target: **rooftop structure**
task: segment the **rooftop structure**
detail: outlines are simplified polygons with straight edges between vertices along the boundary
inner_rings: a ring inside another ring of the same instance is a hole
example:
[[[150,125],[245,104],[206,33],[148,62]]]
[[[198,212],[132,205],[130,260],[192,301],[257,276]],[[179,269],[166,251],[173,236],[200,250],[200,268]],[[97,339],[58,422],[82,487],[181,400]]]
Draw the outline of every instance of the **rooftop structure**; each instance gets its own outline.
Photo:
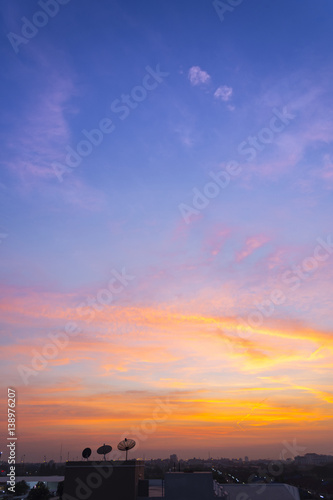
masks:
[[[298,489],[295,487],[290,485],[277,483],[267,484],[258,483],[256,484],[223,484],[223,492],[227,493],[226,500],[238,500],[242,499],[255,500],[300,500]]]
[[[83,462],[67,462],[65,471],[64,494],[64,498],[83,498],[89,498],[89,500],[108,500],[113,498],[119,500],[137,500],[139,493],[139,482],[144,480],[144,467],[143,462],[132,460],[126,462],[120,461],[104,461],[93,462],[89,461]]]
[[[195,472],[191,473],[177,472],[170,472],[165,474],[165,500],[212,500],[216,499],[214,492],[214,486],[213,477],[211,472]]]

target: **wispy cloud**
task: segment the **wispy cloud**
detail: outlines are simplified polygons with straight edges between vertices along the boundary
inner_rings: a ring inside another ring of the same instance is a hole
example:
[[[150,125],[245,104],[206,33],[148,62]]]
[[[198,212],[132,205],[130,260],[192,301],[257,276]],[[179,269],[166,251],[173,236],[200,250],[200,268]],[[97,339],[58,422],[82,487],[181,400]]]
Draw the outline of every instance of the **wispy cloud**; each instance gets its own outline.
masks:
[[[47,89],[33,97],[31,96],[24,121],[20,120],[15,126],[15,130],[8,138],[8,142],[12,151],[11,158],[6,161],[7,166],[23,179],[34,178],[46,179],[55,176],[51,167],[51,161],[55,159],[70,140],[70,131],[65,115],[69,100],[74,92],[73,82],[67,77],[59,76],[54,72],[43,81]]]
[[[243,248],[240,252],[237,252],[236,257],[236,262],[240,262],[241,261],[253,253],[254,251],[262,246],[269,241],[268,237],[264,235],[260,235],[256,236],[248,237]]]
[[[326,187],[329,189],[333,189],[333,166],[332,155],[325,154],[323,160],[324,165],[321,174],[322,179],[326,182]]]

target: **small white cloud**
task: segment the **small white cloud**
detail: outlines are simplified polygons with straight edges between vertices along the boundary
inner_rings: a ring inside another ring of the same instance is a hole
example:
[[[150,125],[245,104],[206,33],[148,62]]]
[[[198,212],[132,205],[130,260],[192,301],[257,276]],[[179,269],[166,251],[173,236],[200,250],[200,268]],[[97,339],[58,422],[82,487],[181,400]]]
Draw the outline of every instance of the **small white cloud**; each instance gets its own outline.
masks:
[[[203,70],[198,66],[194,66],[189,69],[188,76],[190,82],[193,86],[208,83],[210,80],[210,76],[207,72]]]
[[[216,99],[220,99],[225,102],[230,100],[233,93],[233,89],[232,88],[225,85],[218,87],[214,94],[214,96]]]

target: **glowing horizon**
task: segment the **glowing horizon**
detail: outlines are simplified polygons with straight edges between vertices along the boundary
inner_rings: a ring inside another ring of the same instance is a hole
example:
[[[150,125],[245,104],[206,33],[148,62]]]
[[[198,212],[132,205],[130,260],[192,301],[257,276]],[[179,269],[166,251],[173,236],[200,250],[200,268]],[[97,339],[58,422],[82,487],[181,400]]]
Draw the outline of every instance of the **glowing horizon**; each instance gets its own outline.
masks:
[[[36,20],[42,6],[32,0],[21,5],[17,0],[1,7],[5,37],[2,122],[3,154],[0,186],[5,216],[0,225],[1,285],[1,400],[5,402],[8,386],[17,389],[18,460],[24,454],[29,461],[40,461],[44,455],[57,461],[61,442],[64,456],[79,457],[85,445],[95,449],[106,441],[114,447],[124,436],[138,441],[133,456],[210,456],[292,458],[284,443],[296,443],[295,454],[314,453],[333,454],[328,437],[332,432],[332,308],[333,248],[332,225],[333,155],[331,37],[330,15],[333,5],[317,5],[314,19],[312,1],[292,6],[285,0],[269,7],[261,0],[255,6],[243,1],[222,16],[212,2],[187,6],[163,2],[101,1],[98,7],[82,0],[79,10],[74,0],[63,3],[43,27],[29,29],[24,23]]]

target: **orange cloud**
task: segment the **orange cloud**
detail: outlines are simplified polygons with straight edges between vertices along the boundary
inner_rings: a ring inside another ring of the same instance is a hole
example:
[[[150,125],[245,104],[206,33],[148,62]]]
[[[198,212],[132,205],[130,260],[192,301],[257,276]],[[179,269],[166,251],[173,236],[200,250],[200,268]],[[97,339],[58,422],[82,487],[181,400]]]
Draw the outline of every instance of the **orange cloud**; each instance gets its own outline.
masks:
[[[17,372],[15,380],[20,399],[21,432],[24,437],[22,444],[29,443],[38,435],[45,440],[52,430],[79,447],[81,433],[98,442],[101,435],[110,435],[115,441],[124,432],[141,425],[143,421],[151,419],[158,400],[167,399],[170,410],[166,420],[155,425],[156,447],[161,446],[166,439],[176,447],[177,440],[183,438],[185,447],[190,447],[191,439],[204,440],[204,436],[217,436],[222,447],[224,440],[241,439],[266,441],[272,433],[284,440],[286,433],[306,432],[312,425],[327,431],[332,428],[330,409],[332,394],[328,391],[332,358],[332,338],[330,334],[295,321],[267,321],[263,327],[255,329],[240,324],[234,316],[214,316],[204,313],[193,303],[191,308],[183,309],[181,304],[156,307],[109,305],[96,312],[93,322],[83,321],[72,297],[40,297],[28,294],[6,303],[7,319],[11,324],[17,313],[33,334],[21,338],[12,336],[9,343],[3,345],[0,354],[4,366],[13,358],[17,364],[30,366],[35,350],[42,354],[45,343],[50,342],[47,331],[60,332],[69,319],[78,323],[82,331],[69,339],[68,344],[38,372],[25,387]],[[58,325],[44,331],[33,327],[41,312],[47,326]],[[311,384],[307,381],[311,372]],[[62,309],[67,300],[69,305]]]

